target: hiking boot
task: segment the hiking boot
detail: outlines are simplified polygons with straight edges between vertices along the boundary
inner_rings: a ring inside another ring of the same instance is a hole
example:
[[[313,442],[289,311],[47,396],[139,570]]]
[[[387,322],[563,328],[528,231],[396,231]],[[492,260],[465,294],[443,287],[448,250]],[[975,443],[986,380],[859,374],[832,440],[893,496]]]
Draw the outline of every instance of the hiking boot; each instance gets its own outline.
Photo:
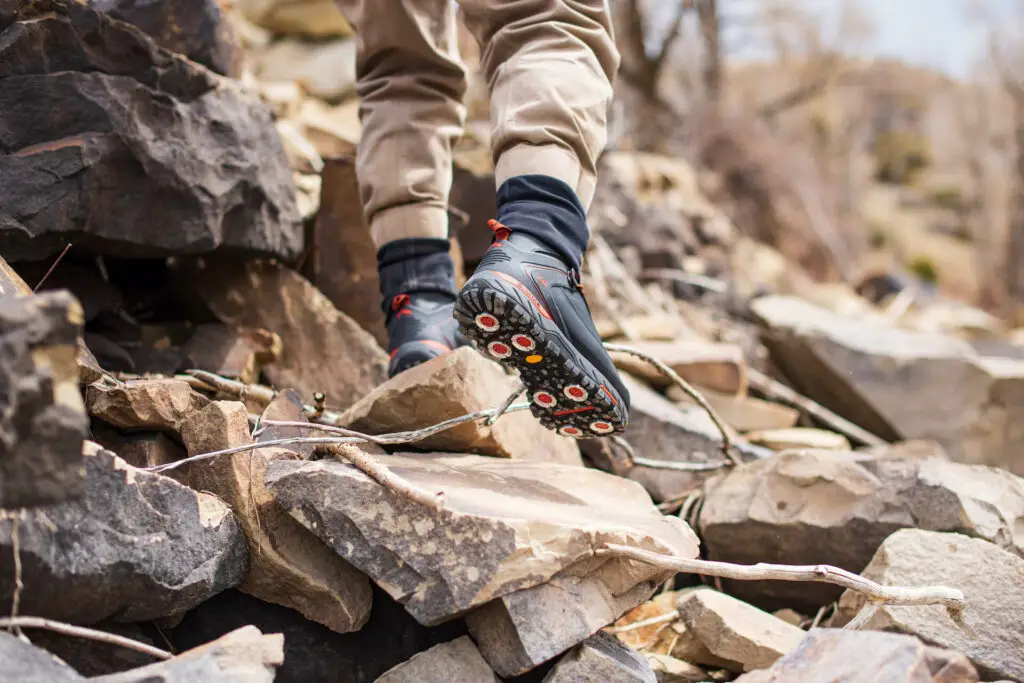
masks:
[[[450,256],[448,240],[436,238],[409,238],[386,243],[377,253],[382,304],[389,341],[387,350],[389,354],[388,378],[392,377],[410,368],[470,343],[460,332],[452,314],[455,300],[454,265]]]
[[[457,298],[454,315],[464,334],[475,342],[486,355],[518,371],[529,395],[533,415],[546,427],[564,436],[579,438],[598,437],[624,431],[628,420],[629,396],[595,328],[577,268],[566,263],[566,259],[531,234],[492,220],[489,224],[496,238]]]

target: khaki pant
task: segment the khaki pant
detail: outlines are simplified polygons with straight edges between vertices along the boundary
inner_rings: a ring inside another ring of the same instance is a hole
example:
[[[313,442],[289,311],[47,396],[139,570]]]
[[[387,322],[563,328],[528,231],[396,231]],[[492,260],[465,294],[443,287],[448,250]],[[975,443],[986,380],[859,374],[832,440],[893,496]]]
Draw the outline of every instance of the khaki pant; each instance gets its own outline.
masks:
[[[356,158],[362,202],[377,246],[406,237],[446,237],[448,233],[447,203],[452,181],[451,146],[461,135],[466,113],[462,100],[468,83],[458,53],[454,3],[450,0],[338,0],[339,7],[358,33],[357,82],[363,131]],[[465,24],[481,46],[481,66],[491,95],[492,145],[498,187],[507,177],[538,172],[561,179],[575,189],[584,207],[589,207],[595,188],[596,160],[606,142],[606,116],[619,59],[613,40],[608,0],[460,0]]]

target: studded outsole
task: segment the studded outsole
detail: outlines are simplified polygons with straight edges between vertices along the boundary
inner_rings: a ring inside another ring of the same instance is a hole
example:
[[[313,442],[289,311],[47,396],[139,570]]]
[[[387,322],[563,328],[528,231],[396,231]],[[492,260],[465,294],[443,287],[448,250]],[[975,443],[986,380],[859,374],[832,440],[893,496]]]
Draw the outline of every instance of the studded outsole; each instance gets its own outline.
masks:
[[[457,298],[454,315],[463,332],[485,355],[519,372],[531,404],[531,413],[547,428],[572,438],[593,438],[625,431],[626,416],[614,391],[591,364],[576,352],[555,324],[543,318],[521,292],[502,281],[469,282]]]

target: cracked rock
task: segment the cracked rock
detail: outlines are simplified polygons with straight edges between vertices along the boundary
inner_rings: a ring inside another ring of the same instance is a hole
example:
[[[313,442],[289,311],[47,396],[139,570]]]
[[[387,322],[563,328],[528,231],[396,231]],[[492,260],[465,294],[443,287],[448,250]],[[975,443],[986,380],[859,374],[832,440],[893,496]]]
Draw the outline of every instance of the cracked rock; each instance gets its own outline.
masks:
[[[455,640],[440,644],[414,656],[409,660],[389,670],[376,679],[375,683],[452,683],[456,682],[477,683],[499,683],[499,679],[488,666],[469,637],[463,636]]]
[[[581,643],[561,659],[544,679],[542,683],[588,683],[592,681],[604,681],[620,683],[657,683],[657,679],[646,659],[619,641],[613,636],[603,633],[597,633]]]

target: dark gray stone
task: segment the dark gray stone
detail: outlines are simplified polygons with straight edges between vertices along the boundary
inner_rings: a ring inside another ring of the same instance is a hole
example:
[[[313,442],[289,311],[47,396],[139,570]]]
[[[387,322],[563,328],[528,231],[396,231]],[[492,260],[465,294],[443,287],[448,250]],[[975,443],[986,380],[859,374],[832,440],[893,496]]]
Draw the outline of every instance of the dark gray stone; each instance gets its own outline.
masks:
[[[544,680],[544,683],[589,683],[595,681],[605,681],[619,683],[657,683],[655,674],[645,659],[613,636],[602,632],[592,636],[582,643],[560,660]]]
[[[214,595],[241,582],[248,569],[247,546],[237,521],[225,504],[208,494],[198,493],[166,477],[133,468],[118,457],[90,443],[85,458],[86,479],[84,495],[79,499],[24,512],[17,525],[24,584],[20,612],[84,625],[102,621],[133,622],[181,614]],[[10,557],[12,553],[12,515],[0,516],[0,556]],[[13,562],[0,563],[0,595],[11,595],[14,587]]]
[[[80,683],[86,680],[71,668],[61,662],[52,655],[21,640],[5,631],[0,631],[0,683]]]
[[[80,494],[82,479],[82,443],[87,433],[88,421],[78,387],[77,346],[83,320],[82,308],[70,293],[61,291],[38,295],[0,298],[0,508],[15,508],[50,504]]]
[[[0,252],[13,261],[43,259],[73,242],[77,253],[98,252],[130,257],[207,253],[220,248],[292,258],[300,252],[303,241],[292,176],[269,110],[253,96],[198,65],[159,47],[140,30],[71,0],[0,0],[0,201]]]

